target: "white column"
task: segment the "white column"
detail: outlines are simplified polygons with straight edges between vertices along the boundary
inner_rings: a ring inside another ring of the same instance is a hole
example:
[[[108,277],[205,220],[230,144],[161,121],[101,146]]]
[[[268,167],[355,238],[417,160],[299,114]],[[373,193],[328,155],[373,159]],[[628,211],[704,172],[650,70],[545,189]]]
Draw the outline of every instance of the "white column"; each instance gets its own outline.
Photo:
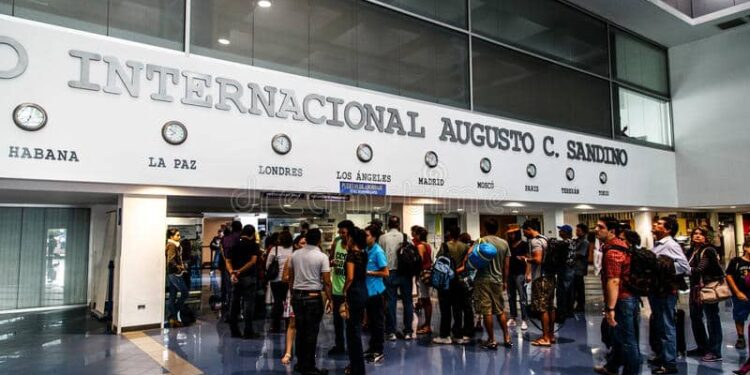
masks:
[[[641,245],[645,248],[649,249],[653,248],[653,237],[651,233],[652,226],[653,222],[653,212],[649,211],[640,211],[634,215],[635,226],[634,230],[641,236]]]
[[[742,213],[735,213],[735,242],[734,247],[735,253],[740,257],[742,250],[742,246],[745,240],[744,227],[743,217]]]
[[[115,302],[113,320],[119,334],[126,328],[131,327],[163,325],[165,302],[165,276],[166,262],[165,255],[167,200],[165,196],[122,195],[119,199],[120,214],[118,231],[119,235],[115,265]]]
[[[415,225],[423,226],[423,228],[425,224],[424,211],[424,205],[413,205],[405,204],[402,206],[401,217],[402,229],[405,234],[410,235],[410,228]]]
[[[465,215],[466,221],[465,219],[466,226],[465,230],[470,235],[472,239],[477,239],[480,237],[481,229],[480,217],[479,212],[466,212]]]
[[[575,234],[575,228],[576,226],[579,222],[578,213],[574,211],[568,211],[564,212],[564,223],[570,225],[573,229]]]
[[[556,209],[554,210],[545,210],[543,214],[542,234],[548,237],[558,237],[558,233],[557,226],[562,226],[565,222],[565,217],[563,209]]]

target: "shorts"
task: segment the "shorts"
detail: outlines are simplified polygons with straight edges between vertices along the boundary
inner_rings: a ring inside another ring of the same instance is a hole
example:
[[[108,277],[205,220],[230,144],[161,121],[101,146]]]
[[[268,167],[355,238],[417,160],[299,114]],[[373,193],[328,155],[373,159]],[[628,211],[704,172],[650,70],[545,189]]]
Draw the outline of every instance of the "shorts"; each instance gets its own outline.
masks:
[[[554,310],[554,302],[556,286],[556,281],[554,276],[542,276],[532,282],[531,295],[531,309],[536,312],[548,312]]]
[[[502,285],[503,284],[494,282],[481,281],[474,284],[473,298],[475,314],[486,316],[487,315],[498,315],[504,313],[504,303]]]
[[[732,295],[733,307],[733,318],[735,322],[745,322],[750,314],[750,301],[745,302],[740,300]]]
[[[420,280],[417,280],[418,292],[418,298],[423,299],[427,299],[431,298],[430,293],[430,286],[427,285]]]

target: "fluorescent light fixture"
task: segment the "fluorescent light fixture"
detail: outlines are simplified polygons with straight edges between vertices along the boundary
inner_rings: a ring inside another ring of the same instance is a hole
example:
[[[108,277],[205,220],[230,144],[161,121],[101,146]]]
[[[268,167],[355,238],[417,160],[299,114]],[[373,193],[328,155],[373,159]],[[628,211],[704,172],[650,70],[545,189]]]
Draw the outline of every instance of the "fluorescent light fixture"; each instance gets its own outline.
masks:
[[[731,209],[735,209],[738,207],[736,206],[730,206]]]
[[[510,202],[503,205],[506,207],[524,207],[525,205],[521,203],[517,202]]]
[[[267,8],[271,7],[272,4],[271,1],[266,0],[262,0],[257,2],[258,6],[263,8]]]
[[[219,44],[225,45],[229,45],[231,43],[228,39],[222,38],[221,38],[217,40]]]
[[[578,205],[573,208],[580,209],[592,209],[595,208],[589,205],[584,204],[580,204]]]
[[[458,212],[462,212],[465,210],[462,208],[458,208],[457,210]]]
[[[639,211],[649,211],[651,210],[647,207],[641,207],[640,206]]]
[[[376,206],[372,208],[375,210],[378,210],[382,208],[378,206]]]
[[[519,210],[515,209],[510,212],[516,214],[519,213]]]
[[[282,206],[286,208],[291,207],[291,204],[285,204]]]

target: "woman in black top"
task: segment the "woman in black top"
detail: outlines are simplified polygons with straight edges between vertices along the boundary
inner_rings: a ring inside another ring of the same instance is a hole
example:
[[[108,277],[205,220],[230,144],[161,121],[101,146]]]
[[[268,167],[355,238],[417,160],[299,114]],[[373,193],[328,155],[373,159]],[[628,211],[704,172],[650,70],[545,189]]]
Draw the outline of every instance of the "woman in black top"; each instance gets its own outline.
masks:
[[[367,246],[365,233],[362,229],[355,227],[349,233],[350,238],[347,247],[348,253],[345,261],[346,279],[344,287],[344,293],[348,310],[348,321],[346,325],[346,339],[350,363],[346,369],[346,374],[360,375],[365,374],[363,347],[361,335],[361,330],[365,306],[368,296],[366,285],[366,269],[368,258],[364,250]]]
[[[509,322],[509,327],[518,324],[516,320],[518,316],[516,302],[517,297],[520,303],[521,317],[521,327],[523,331],[527,329],[526,321],[527,319],[527,299],[525,283],[526,263],[523,258],[528,256],[529,249],[527,242],[523,240],[520,228],[511,228],[506,233],[506,237],[511,249],[510,267],[508,281],[508,295],[510,307],[510,315],[513,323]]]
[[[254,330],[252,326],[255,298],[257,290],[257,264],[260,254],[260,247],[256,241],[255,228],[251,225],[246,225],[242,229],[239,241],[232,247],[227,255],[226,267],[232,281],[231,302],[229,320],[232,337],[242,337],[246,339],[251,339],[261,337]],[[242,303],[245,325],[243,335],[239,329],[239,321],[240,303]]]
[[[701,303],[700,298],[700,291],[703,285],[724,278],[723,270],[719,262],[719,257],[715,249],[711,247],[707,240],[708,231],[701,227],[692,230],[691,239],[693,250],[689,263],[691,267],[690,284],[691,288],[690,301],[690,310],[691,326],[697,347],[687,352],[688,356],[700,356],[702,361],[707,362],[719,361],[722,357],[721,346],[723,338],[718,303]],[[703,322],[703,314],[706,318],[706,326]],[[708,335],[705,328],[708,327]]]

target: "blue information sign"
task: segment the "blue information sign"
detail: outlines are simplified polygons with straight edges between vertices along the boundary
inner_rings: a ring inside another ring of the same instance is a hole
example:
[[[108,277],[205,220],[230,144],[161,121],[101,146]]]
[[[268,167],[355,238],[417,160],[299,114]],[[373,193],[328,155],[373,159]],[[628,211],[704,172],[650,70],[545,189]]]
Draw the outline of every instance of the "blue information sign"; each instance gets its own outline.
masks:
[[[340,181],[340,193],[343,194],[369,195],[386,196],[386,184],[366,183],[350,182]]]

